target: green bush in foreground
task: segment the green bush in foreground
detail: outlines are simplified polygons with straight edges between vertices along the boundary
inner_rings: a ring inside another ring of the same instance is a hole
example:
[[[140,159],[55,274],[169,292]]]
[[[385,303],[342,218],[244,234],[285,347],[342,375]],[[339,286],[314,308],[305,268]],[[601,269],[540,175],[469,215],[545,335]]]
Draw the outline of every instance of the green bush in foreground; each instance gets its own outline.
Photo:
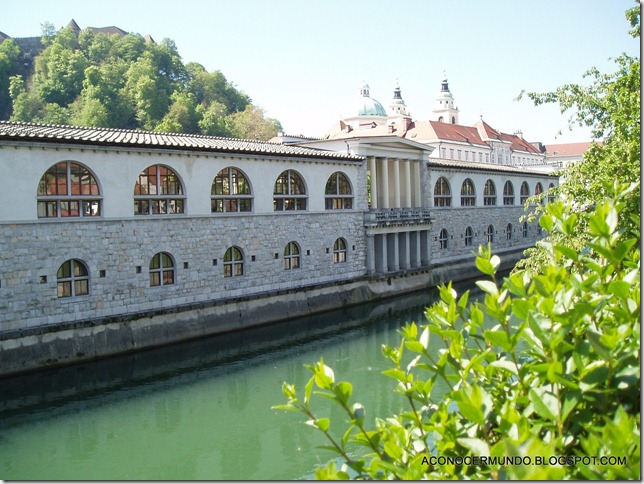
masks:
[[[579,252],[566,246],[543,244],[550,258],[538,275],[519,270],[499,282],[495,275],[500,259],[481,247],[475,264],[487,278],[476,283],[485,294],[482,302],[468,302],[468,292],[459,296],[450,285],[440,288],[441,301],[426,310],[426,325],[408,324],[400,331],[402,340],[398,348],[383,345],[382,352],[392,367],[382,373],[395,381],[395,389],[409,405],[401,413],[367,423],[366,410],[352,398],[352,383],[336,380],[332,369],[321,360],[308,368],[313,373],[300,397],[293,384],[283,383],[287,404],[273,407],[305,413],[309,425],[324,433],[331,444],[325,447],[341,456],[316,470],[316,479],[640,479],[640,234],[617,228],[624,204],[620,200],[637,186],[616,190],[613,198],[598,204],[589,219],[590,242]],[[547,204],[539,224],[550,233],[573,234],[578,218],[561,202]],[[333,422],[317,413],[313,400],[319,396],[331,400],[345,410],[348,422]],[[445,346],[436,353],[428,351],[430,338],[438,338]],[[438,379],[446,382],[448,390],[437,395],[433,390]],[[636,213],[631,226],[640,226]]]

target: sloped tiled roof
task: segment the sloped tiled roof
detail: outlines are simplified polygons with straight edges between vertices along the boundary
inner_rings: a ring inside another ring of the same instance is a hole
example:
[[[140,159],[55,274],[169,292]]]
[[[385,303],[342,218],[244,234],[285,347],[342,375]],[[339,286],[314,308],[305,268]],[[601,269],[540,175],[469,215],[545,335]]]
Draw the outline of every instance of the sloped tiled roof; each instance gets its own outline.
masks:
[[[0,121],[0,141],[10,141],[53,143],[131,148],[146,148],[195,151],[284,156],[291,157],[316,158],[356,161],[363,161],[362,157],[345,153],[259,141],[188,134],[151,132],[147,131],[41,124]]]
[[[428,120],[430,121],[415,121],[405,135],[405,137],[409,138],[427,140],[436,140],[458,142],[482,145],[486,143],[480,138],[477,128],[460,125],[452,124]]]
[[[579,142],[577,143],[549,144],[546,147],[547,157],[560,156],[581,156],[587,151],[591,144],[591,142]],[[602,142],[595,142],[601,146]]]
[[[448,168],[453,168],[471,170],[494,171],[498,171],[521,174],[529,174],[541,176],[550,176],[553,178],[557,178],[556,176],[548,175],[542,171],[534,170],[530,170],[525,166],[504,165],[488,163],[472,162],[430,158],[429,162],[429,166]]]

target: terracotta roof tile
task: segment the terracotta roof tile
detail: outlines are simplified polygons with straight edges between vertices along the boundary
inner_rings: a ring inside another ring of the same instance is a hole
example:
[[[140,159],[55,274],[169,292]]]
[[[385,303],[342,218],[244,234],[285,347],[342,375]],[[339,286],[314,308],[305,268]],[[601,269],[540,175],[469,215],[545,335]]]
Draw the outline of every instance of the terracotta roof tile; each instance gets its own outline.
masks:
[[[530,170],[523,166],[502,165],[489,163],[485,163],[461,161],[440,159],[430,158],[429,162],[429,166],[448,168],[454,168],[472,170],[494,171],[498,171],[521,174],[530,174],[542,176],[549,176],[553,178],[559,178],[556,176],[550,175],[542,171],[534,170]]]
[[[54,125],[0,121],[0,140],[12,140],[63,143],[129,147],[148,147],[152,146],[193,151],[222,152],[232,152],[252,154],[270,154],[293,157],[339,159],[353,161],[363,161],[362,157],[345,153],[260,141],[186,134],[147,132],[146,131]]]

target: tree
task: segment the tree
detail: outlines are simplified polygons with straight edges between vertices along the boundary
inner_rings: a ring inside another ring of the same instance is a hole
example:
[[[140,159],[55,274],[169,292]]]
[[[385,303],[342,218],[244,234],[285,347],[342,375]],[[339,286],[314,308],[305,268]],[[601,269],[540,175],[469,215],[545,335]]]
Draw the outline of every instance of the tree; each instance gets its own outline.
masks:
[[[9,93],[10,77],[15,74],[18,58],[20,54],[20,50],[16,43],[12,39],[8,39],[0,43],[0,119],[5,119],[11,112],[11,98]]]
[[[396,381],[396,389],[408,406],[401,413],[366,424],[365,409],[352,401],[352,384],[336,381],[333,371],[322,360],[308,367],[313,375],[301,395],[287,382],[282,387],[288,403],[277,407],[306,414],[307,424],[325,434],[344,465],[339,470],[333,461],[317,470],[316,478],[386,478],[640,479],[640,244],[640,191],[639,176],[640,143],[639,92],[640,61],[623,55],[616,59],[619,70],[606,76],[593,69],[588,74],[596,81],[590,86],[567,85],[549,94],[527,94],[536,103],[559,102],[563,111],[575,107],[574,122],[594,127],[595,137],[604,137],[603,145],[594,145],[580,164],[565,172],[558,199],[541,206],[534,215],[549,236],[529,253],[528,262],[500,281],[496,272],[500,259],[481,247],[475,264],[488,279],[476,282],[484,294],[483,302],[469,302],[469,292],[459,296],[450,285],[440,288],[441,301],[426,311],[426,325],[409,324],[401,331],[402,341],[398,348],[382,347],[392,367],[383,373]],[[312,404],[314,395],[322,395],[344,409],[349,424],[338,431]],[[633,8],[627,12],[634,36],[639,36],[639,15]],[[448,391],[438,394],[434,389],[437,381],[444,381]]]
[[[588,215],[599,201],[603,199],[612,189],[612,183],[605,184],[607,180],[629,183],[640,178],[640,135],[641,131],[640,114],[640,60],[623,54],[615,59],[618,71],[608,74],[603,74],[593,67],[584,75],[594,81],[588,86],[569,84],[547,93],[526,93],[536,106],[546,103],[559,103],[562,112],[574,110],[569,123],[592,127],[593,139],[603,140],[601,144],[594,143],[584,155],[583,160],[561,173],[563,180],[553,194],[574,202],[575,214],[579,219],[580,229],[574,234],[565,235],[567,245],[578,250],[588,241]],[[639,186],[622,202],[626,204],[624,215],[619,222],[631,230],[635,228],[630,214],[639,214],[641,193]],[[519,267],[533,267],[545,258],[538,246],[527,251],[528,258],[521,263]],[[631,35],[639,37],[639,7],[627,11],[626,16],[631,24]],[[536,217],[541,205],[536,204]],[[559,243],[558,239],[553,239],[552,243]]]
[[[564,246],[550,245],[546,249],[554,263],[544,266],[541,275],[519,271],[499,282],[496,272],[500,259],[481,247],[475,264],[488,279],[476,282],[485,295],[483,302],[469,302],[469,291],[459,296],[450,285],[440,287],[440,301],[426,311],[426,325],[407,324],[401,331],[401,346],[381,349],[392,367],[382,373],[393,379],[406,409],[388,418],[376,417],[370,425],[366,417],[367,409],[353,399],[351,382],[339,381],[322,359],[309,367],[312,376],[301,395],[292,384],[282,385],[288,403],[274,407],[306,414],[307,424],[325,434],[331,445],[326,447],[344,462],[339,470],[334,460],[316,470],[316,478],[327,479],[551,479],[640,479],[640,233],[619,229],[619,219],[625,208],[624,201],[636,187],[615,184],[612,197],[596,205],[589,217],[590,242],[580,254]],[[580,227],[570,205],[559,201],[547,205],[539,223],[552,233],[571,233]],[[320,403],[313,404],[315,395],[324,397],[343,409],[349,422],[339,427],[321,415]],[[436,390],[439,379],[448,388],[444,393]]]
[[[231,128],[231,132],[234,137],[245,139],[258,140],[268,140],[277,135],[281,128],[281,124],[277,120],[264,118],[264,110],[254,105],[248,105],[244,111],[231,114],[229,117]]]

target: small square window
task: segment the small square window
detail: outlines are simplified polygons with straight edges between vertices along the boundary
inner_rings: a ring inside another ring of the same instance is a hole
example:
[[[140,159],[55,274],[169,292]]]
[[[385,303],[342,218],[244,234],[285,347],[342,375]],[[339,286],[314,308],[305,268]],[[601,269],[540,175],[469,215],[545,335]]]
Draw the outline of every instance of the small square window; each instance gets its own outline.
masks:
[[[40,277],[40,283],[42,284],[47,283],[47,276],[45,275],[41,276]]]
[[[254,255],[251,256],[251,261],[254,262],[256,261],[256,256]]]
[[[188,262],[184,262],[183,267],[185,268],[183,269],[187,269],[189,268],[189,264]]]
[[[326,251],[327,255],[328,254],[330,250],[327,246]]]
[[[213,262],[213,266],[217,266],[217,259],[213,259],[212,264]]]
[[[136,273],[138,274],[142,273],[142,266],[136,266]]]
[[[279,254],[277,253],[275,253],[274,256],[275,259],[278,259],[279,258]]]
[[[99,277],[101,278],[105,278],[106,276],[106,271],[104,270],[100,270],[99,273]]]
[[[307,250],[307,256],[310,256],[311,254],[310,250]]]

